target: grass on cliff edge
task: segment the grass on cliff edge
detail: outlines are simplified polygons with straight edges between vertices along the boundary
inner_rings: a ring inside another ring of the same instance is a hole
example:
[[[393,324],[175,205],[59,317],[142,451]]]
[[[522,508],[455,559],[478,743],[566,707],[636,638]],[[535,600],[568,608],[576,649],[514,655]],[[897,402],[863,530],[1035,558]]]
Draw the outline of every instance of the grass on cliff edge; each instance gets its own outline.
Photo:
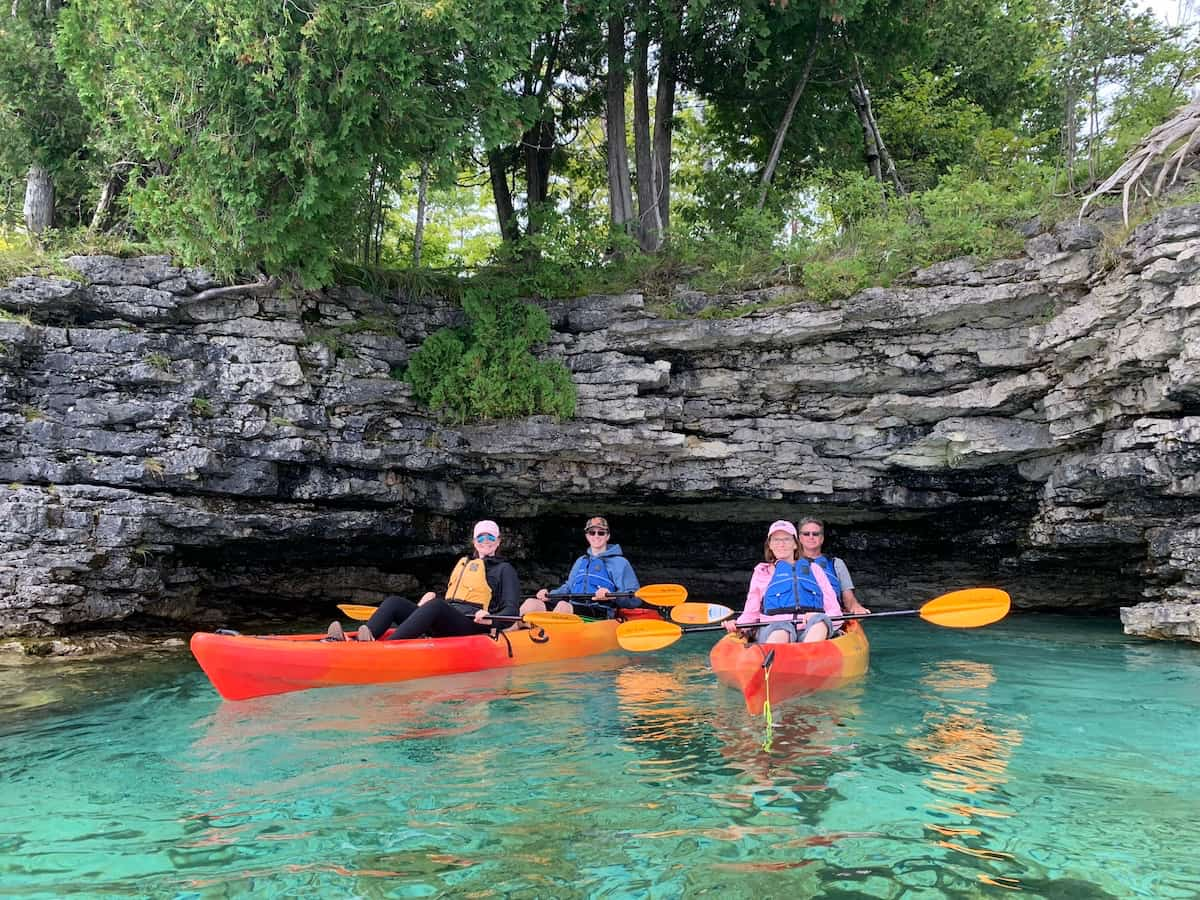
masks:
[[[22,231],[13,231],[0,228],[0,288],[19,276],[54,276],[80,281],[81,275],[62,261],[72,256],[107,255],[119,257],[133,257],[152,254],[157,250],[148,244],[133,242],[111,234],[90,234],[86,229],[52,230],[44,234],[41,240],[33,240]]]

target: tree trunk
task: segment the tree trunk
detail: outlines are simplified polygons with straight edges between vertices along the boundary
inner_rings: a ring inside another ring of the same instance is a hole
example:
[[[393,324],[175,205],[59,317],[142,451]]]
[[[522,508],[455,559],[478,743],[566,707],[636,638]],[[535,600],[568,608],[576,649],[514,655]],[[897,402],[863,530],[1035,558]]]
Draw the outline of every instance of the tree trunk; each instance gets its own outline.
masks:
[[[382,234],[383,200],[382,167],[377,161],[372,168],[369,177],[366,217],[362,233],[362,240],[360,248],[362,264],[366,266],[377,264],[380,256],[380,246]]]
[[[650,118],[648,61],[650,40],[649,33],[648,12],[643,4],[640,9],[641,22],[635,34],[633,57],[633,86],[635,157],[638,216],[638,242],[643,252],[653,252],[659,248],[661,224],[658,220],[657,185],[654,168]]]
[[[111,221],[112,212],[116,199],[120,195],[127,183],[132,164],[128,163],[118,163],[111,167],[109,174],[102,188],[101,194],[88,230],[91,235],[107,230]]]
[[[811,40],[803,72],[794,89],[779,125],[761,180],[759,197],[756,206],[759,211],[763,209],[789,127],[799,101],[806,87],[814,64],[821,31],[819,22]]]
[[[631,230],[635,220],[630,179],[626,134],[624,36],[624,15],[609,16],[606,45],[608,60],[606,107],[607,168],[609,188],[611,221],[615,228],[627,232]]]
[[[412,263],[414,267],[420,266],[421,262],[427,205],[427,198],[430,174],[430,167],[428,161],[422,161],[420,169],[415,227],[414,229],[413,252]]]
[[[868,168],[877,181],[883,184],[885,172],[898,193],[902,195],[906,192],[900,180],[893,161],[884,143],[871,107],[870,96],[861,72],[856,55],[852,55],[854,74],[850,90],[850,94],[864,132],[864,139]]]
[[[54,185],[50,173],[42,166],[35,164],[29,168],[24,203],[24,219],[26,227],[30,234],[39,235],[47,229],[53,227],[54,199]]]
[[[657,194],[660,248],[668,236],[670,224],[670,201],[671,165],[675,101],[677,82],[679,37],[687,0],[668,0],[663,17],[663,33],[660,47],[653,136],[655,182]]]
[[[1063,160],[1068,182],[1068,190],[1072,193],[1076,192],[1075,169],[1077,149],[1077,130],[1076,126],[1077,110],[1077,95],[1073,84],[1068,83],[1064,96],[1063,141]]]
[[[488,151],[488,161],[490,178],[500,231],[504,242],[514,242],[520,238],[520,229],[516,216],[508,180],[508,168],[506,162],[506,152],[501,148],[495,148]]]
[[[1093,70],[1091,86],[1088,149],[1088,163],[1089,185],[1095,185],[1097,178],[1099,132],[1100,128],[1098,116],[1099,102],[1098,94],[1100,79],[1100,69],[1098,66]]]
[[[556,132],[554,119],[543,119],[525,132],[522,142],[525,160],[527,192],[527,204],[529,219],[527,226],[527,233],[532,234],[541,230],[539,210],[549,199],[549,184],[553,151],[556,146]]]

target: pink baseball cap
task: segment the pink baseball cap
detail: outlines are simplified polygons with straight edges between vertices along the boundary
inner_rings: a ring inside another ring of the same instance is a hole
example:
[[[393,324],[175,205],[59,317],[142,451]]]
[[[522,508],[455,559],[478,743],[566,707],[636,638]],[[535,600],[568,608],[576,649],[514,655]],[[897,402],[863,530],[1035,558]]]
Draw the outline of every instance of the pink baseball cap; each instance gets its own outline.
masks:
[[[778,531],[782,531],[794,537],[797,537],[797,531],[793,523],[783,520],[777,520],[770,525],[768,531],[768,537],[772,534]]]
[[[483,534],[488,534],[499,537],[500,533],[500,528],[493,520],[480,520],[474,527],[473,537],[476,538]]]

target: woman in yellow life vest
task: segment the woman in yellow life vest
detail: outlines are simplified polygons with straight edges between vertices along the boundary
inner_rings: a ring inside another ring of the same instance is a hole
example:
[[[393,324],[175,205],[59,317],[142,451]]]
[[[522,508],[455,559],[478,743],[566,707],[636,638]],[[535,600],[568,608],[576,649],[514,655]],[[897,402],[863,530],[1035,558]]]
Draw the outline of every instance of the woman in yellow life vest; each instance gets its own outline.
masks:
[[[514,567],[497,555],[500,543],[500,529],[494,521],[484,519],[474,526],[471,554],[460,559],[450,577],[445,595],[440,597],[433,592],[426,593],[417,604],[401,596],[388,595],[365,625],[359,628],[358,641],[371,641],[380,638],[395,624],[389,640],[429,637],[462,636],[484,633],[494,628],[488,614],[518,617],[521,602],[519,580]],[[330,638],[345,640],[340,624],[334,621],[329,630]]]

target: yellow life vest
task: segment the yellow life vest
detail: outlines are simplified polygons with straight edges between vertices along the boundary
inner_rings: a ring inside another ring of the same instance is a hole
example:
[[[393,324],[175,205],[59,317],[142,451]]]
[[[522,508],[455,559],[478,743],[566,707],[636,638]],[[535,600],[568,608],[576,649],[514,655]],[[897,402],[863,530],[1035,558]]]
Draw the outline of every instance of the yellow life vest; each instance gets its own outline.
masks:
[[[469,603],[479,606],[486,611],[489,607],[492,591],[487,581],[484,560],[479,558],[471,559],[463,556],[458,562],[450,577],[445,597],[449,600]]]

